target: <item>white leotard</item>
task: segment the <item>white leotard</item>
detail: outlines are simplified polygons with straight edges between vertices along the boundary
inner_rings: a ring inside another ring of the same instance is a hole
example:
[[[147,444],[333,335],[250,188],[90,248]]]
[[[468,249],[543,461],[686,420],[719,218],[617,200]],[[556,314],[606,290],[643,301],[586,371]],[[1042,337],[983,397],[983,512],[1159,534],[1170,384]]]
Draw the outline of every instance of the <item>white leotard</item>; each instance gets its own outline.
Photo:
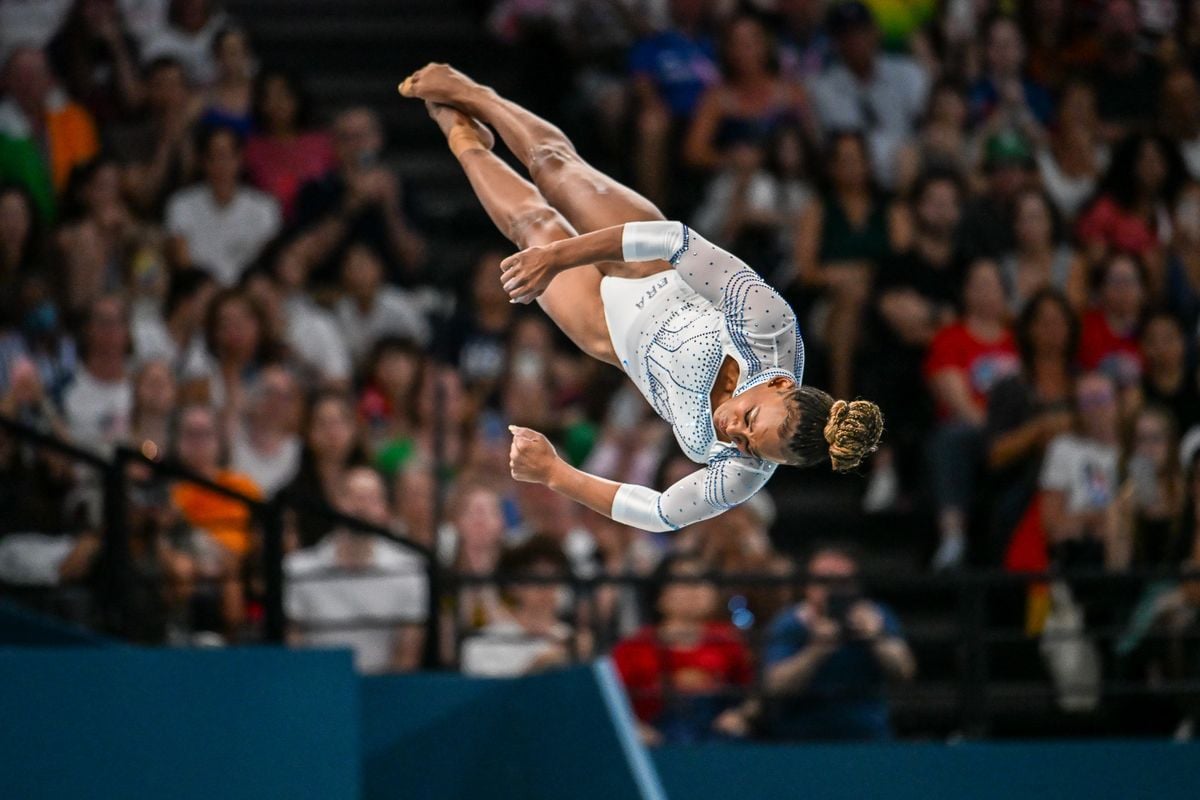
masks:
[[[624,483],[615,496],[611,517],[620,522],[649,531],[670,531],[714,516],[749,499],[766,483],[778,465],[741,453],[735,446],[718,441],[713,425],[710,395],[723,359],[732,357],[740,369],[735,395],[780,375],[801,383],[804,365],[804,347],[792,308],[758,274],[738,258],[708,242],[679,222],[627,222],[623,235],[624,261],[668,260],[676,269],[635,280],[605,278],[601,287],[611,338],[624,370],[661,417],[669,423],[686,456],[706,466],[662,492]]]

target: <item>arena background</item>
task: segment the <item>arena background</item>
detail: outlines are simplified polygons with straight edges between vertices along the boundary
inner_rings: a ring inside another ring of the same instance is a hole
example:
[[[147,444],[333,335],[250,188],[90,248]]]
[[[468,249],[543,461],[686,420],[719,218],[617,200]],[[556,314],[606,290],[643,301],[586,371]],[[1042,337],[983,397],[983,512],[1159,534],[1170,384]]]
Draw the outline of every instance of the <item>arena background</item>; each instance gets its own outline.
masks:
[[[1194,736],[1200,691],[1200,374],[1200,4],[1185,1],[769,0],[0,0],[0,718],[5,797],[769,797],[1195,797],[1200,787]],[[617,480],[663,488],[687,470],[669,431],[615,371],[582,357],[535,308],[513,308],[493,280],[511,247],[494,229],[421,102],[399,97],[397,83],[427,62],[446,62],[560,125],[584,157],[752,264],[794,304],[810,354],[804,382],[880,402],[888,425],[880,451],[855,474],[783,469],[752,503],[672,535],[636,533],[508,476],[508,423],[546,431],[568,461]],[[814,642],[814,619],[837,624],[833,643]],[[869,65],[857,84],[845,64]]]

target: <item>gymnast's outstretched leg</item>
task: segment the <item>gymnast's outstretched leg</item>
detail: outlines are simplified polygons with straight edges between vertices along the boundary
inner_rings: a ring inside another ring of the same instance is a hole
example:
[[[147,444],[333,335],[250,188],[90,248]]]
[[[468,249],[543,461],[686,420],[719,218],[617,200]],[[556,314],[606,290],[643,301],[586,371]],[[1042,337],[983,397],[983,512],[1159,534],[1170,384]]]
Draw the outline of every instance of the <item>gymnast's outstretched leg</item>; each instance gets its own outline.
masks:
[[[519,248],[544,245],[576,235],[576,231],[558,211],[551,207],[535,186],[519,175],[491,151],[493,138],[488,130],[454,108],[427,102],[430,115],[437,122],[485,210],[497,228]],[[618,366],[600,299],[601,271],[589,265],[565,271],[556,275],[538,301],[545,312],[580,349],[596,359]]]
[[[660,220],[664,218],[659,209],[646,198],[596,169],[581,158],[568,138],[559,128],[447,65],[431,64],[413,74],[401,86],[401,93],[455,106],[480,121],[494,127],[507,146],[526,168],[542,196],[581,234],[633,221]],[[662,261],[623,266],[620,274],[629,276],[632,269],[651,274],[670,268]],[[597,264],[602,273],[610,272],[604,264]]]

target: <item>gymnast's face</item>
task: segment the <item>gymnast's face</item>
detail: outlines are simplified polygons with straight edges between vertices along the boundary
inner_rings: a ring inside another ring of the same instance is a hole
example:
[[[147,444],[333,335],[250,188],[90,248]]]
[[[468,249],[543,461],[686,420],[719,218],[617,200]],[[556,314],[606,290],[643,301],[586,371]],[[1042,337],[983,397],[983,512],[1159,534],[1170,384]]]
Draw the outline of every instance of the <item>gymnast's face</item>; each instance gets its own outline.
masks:
[[[789,410],[787,398],[796,385],[790,378],[778,377],[768,382],[758,385],[724,402],[713,411],[713,421],[719,440],[734,444],[742,453],[784,465],[789,460],[788,437],[784,429]]]

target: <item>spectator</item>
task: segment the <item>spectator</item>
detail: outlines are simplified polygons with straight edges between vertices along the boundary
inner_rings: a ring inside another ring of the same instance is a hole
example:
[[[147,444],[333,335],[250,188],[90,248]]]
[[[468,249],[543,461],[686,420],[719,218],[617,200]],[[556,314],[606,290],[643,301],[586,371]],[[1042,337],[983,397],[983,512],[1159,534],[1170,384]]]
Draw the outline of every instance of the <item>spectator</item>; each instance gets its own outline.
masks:
[[[347,647],[353,651],[356,669],[361,673],[410,672],[420,667],[424,643],[424,623],[429,611],[428,587],[422,559],[410,550],[374,533],[339,525],[313,546],[287,554],[283,563],[286,577],[285,604],[291,627],[289,642],[306,647]],[[387,528],[390,514],[386,485],[378,473],[364,466],[347,470],[340,480],[338,511],[378,528]]]
[[[75,339],[67,333],[48,281],[37,272],[31,272],[17,283],[14,299],[15,320],[19,320],[19,324],[0,327],[0,388],[6,390],[11,387],[12,372],[15,362],[27,357],[33,364],[41,385],[51,400],[60,405],[66,388],[74,380],[77,369],[77,345]]]
[[[1116,387],[1112,379],[1103,373],[1090,372],[1077,379],[1074,396],[1075,430],[1055,437],[1048,446],[1039,481],[1042,520],[1053,561],[1062,568],[1103,566],[1117,551],[1109,545],[1118,533],[1119,416]]]
[[[81,343],[81,361],[73,381],[66,389],[63,396],[64,415],[73,439],[83,445],[96,448],[106,448],[125,438],[128,433],[133,399],[131,378],[127,363],[130,347],[129,323],[126,305],[119,297],[108,295],[94,300],[90,305],[83,325]]]
[[[1192,180],[1200,180],[1200,87],[1195,76],[1186,68],[1178,67],[1171,70],[1164,80],[1159,115],[1159,126],[1162,133],[1172,140],[1180,152]]]
[[[1044,453],[1050,441],[1071,429],[1074,373],[1074,354],[1077,350],[1078,324],[1070,305],[1063,293],[1051,288],[1042,288],[1024,305],[1016,325],[1015,337],[1021,357],[1021,371],[998,382],[990,392],[986,422],[987,460],[994,497],[991,519],[991,546],[988,553],[989,561],[997,563],[1015,529],[1028,511],[1036,493]]]
[[[1187,173],[1174,146],[1167,139],[1157,136],[1134,135],[1118,142],[1114,150],[1112,159],[1097,196],[1080,214],[1076,227],[1076,233],[1091,264],[1100,264],[1108,253],[1118,252],[1137,256],[1147,265],[1156,293],[1162,278],[1162,247],[1169,235],[1171,213]]]
[[[926,102],[928,79],[921,67],[911,59],[880,53],[879,32],[871,12],[864,4],[855,0],[834,4],[830,9],[827,26],[835,42],[838,59],[813,83],[813,98],[818,119],[825,131],[855,130],[862,133],[869,145],[869,162],[881,183],[886,186],[893,186],[896,176],[895,164],[899,148],[912,136]]]
[[[217,290],[216,284],[210,274],[197,268],[185,267],[172,272],[166,297],[161,310],[154,308],[135,308],[132,332],[135,356],[140,361],[151,359],[163,359],[169,363],[174,374],[179,377],[193,377],[205,371],[207,356],[204,331],[207,312]]]
[[[795,248],[795,222],[815,197],[810,178],[816,160],[800,127],[792,122],[778,127],[762,150],[754,147],[739,148],[725,167],[710,181],[701,205],[694,214],[696,229],[706,231],[714,240],[722,242],[766,274],[778,271],[777,265],[783,264],[785,273],[789,271]]]
[[[201,109],[201,102],[190,86],[182,65],[168,56],[152,60],[144,69],[145,99],[140,114],[108,127],[105,138],[108,149],[122,166],[122,184],[131,202],[141,212],[159,217],[168,198],[192,179],[197,167],[197,157],[192,129]]]
[[[254,270],[245,277],[244,284],[246,291],[263,309],[273,336],[283,344],[291,357],[319,386],[338,389],[349,389],[352,373],[351,358],[335,318],[301,289],[299,282],[289,278],[292,270],[286,262],[297,257],[287,248],[277,258],[273,272],[265,269]]]
[[[1176,207],[1172,227],[1172,238],[1167,258],[1165,301],[1169,309],[1181,321],[1189,335],[1200,335],[1200,185],[1192,184],[1182,191]]]
[[[230,435],[231,468],[248,476],[259,486],[265,496],[272,497],[291,481],[299,470],[302,444],[297,432],[302,404],[300,389],[295,375],[283,365],[269,365],[263,369],[248,390],[244,412],[234,423]]]
[[[127,266],[138,244],[139,229],[121,194],[119,169],[117,163],[102,156],[73,169],[64,198],[61,223],[55,237],[56,254],[61,261],[60,276],[65,309],[72,314],[79,312],[98,296],[123,289],[126,279]]]
[[[888,206],[872,179],[866,141],[856,133],[839,133],[830,140],[828,158],[828,183],[819,203],[810,203],[800,218],[796,242],[796,260],[797,277],[802,285],[827,292],[830,306],[823,337],[829,349],[832,390],[839,396],[852,396],[854,392],[854,363],[860,336],[862,316],[869,298],[876,268],[892,251],[898,237],[894,211],[890,218]]]
[[[1030,146],[1020,134],[1006,129],[989,136],[985,141],[983,157],[985,184],[983,191],[968,200],[964,208],[962,223],[959,229],[959,241],[963,256],[971,262],[979,258],[998,259],[1014,249],[1012,218],[1014,204],[1018,193],[1034,184],[1036,178]]]
[[[255,86],[253,112],[255,132],[247,142],[244,160],[247,174],[251,183],[275,197],[289,222],[295,218],[297,196],[304,183],[320,178],[335,167],[335,158],[332,140],[328,134],[311,128],[310,100],[297,80],[287,73],[277,70],[265,70],[259,74]]]
[[[455,315],[439,331],[440,349],[445,360],[455,365],[467,389],[478,405],[490,401],[503,375],[506,357],[506,336],[514,315],[514,309],[496,276],[505,253],[489,248],[479,255],[474,265],[469,294],[462,298]]]
[[[1109,375],[1123,391],[1139,383],[1142,371],[1142,359],[1138,339],[1146,304],[1145,272],[1131,255],[1115,254],[1107,259],[1101,270],[1097,304],[1083,315],[1078,361],[1085,370],[1100,370]]]
[[[173,194],[167,204],[165,227],[175,239],[178,261],[185,265],[208,269],[222,286],[232,286],[266,245],[279,231],[281,224],[280,210],[274,198],[238,182],[242,166],[242,144],[237,134],[229,128],[203,129],[196,148],[203,167],[205,182]]]
[[[1068,295],[1073,308],[1084,308],[1087,298],[1087,270],[1084,262],[1063,239],[1062,227],[1048,196],[1040,190],[1029,188],[1020,192],[1015,199],[1013,209],[1013,240],[1016,247],[1001,259],[1000,264],[1005,280],[1011,312],[1018,314],[1032,296],[1044,288],[1053,288]]]
[[[1162,77],[1162,67],[1152,58],[1140,52],[1138,46],[1138,12],[1133,0],[1107,0],[1099,20],[1099,29],[1102,51],[1091,80],[1097,91],[1099,113],[1106,130],[1106,138],[1115,142],[1131,132],[1146,128],[1152,120],[1157,109]]]
[[[241,289],[224,289],[209,302],[206,312],[204,331],[206,355],[201,369],[187,377],[193,391],[227,414],[237,411],[246,383],[255,378],[261,368],[276,358],[279,349],[264,311],[255,299]]]
[[[457,488],[447,505],[451,512],[452,522],[438,543],[439,551],[450,554],[449,564],[458,574],[476,579],[494,575],[501,563],[505,533],[505,522],[500,498],[494,491],[482,485],[468,483]],[[450,664],[454,661],[456,644],[464,636],[478,632],[494,624],[507,622],[508,616],[496,583],[471,581],[460,586],[450,608],[443,615],[443,660]],[[432,494],[437,491],[436,485],[420,486],[420,481],[408,480],[403,484],[416,491],[405,503],[423,507],[431,504]]]
[[[352,399],[343,393],[326,391],[319,394],[310,402],[302,429],[304,443],[297,475],[282,491],[284,500],[290,504],[299,504],[296,519],[300,545],[305,548],[316,544],[328,529],[328,520],[324,515],[304,509],[313,505],[336,508],[338,491],[348,469],[366,464],[355,422]]]
[[[967,273],[963,291],[963,319],[940,330],[931,343],[924,367],[926,382],[937,404],[939,421],[927,450],[931,469],[940,540],[933,562],[934,569],[958,568],[966,558],[967,528],[973,498],[974,479],[982,454],[984,424],[987,418],[988,392],[1000,381],[1020,370],[1014,339],[1008,326],[1004,294],[998,267],[992,262],[984,260],[973,263]]]
[[[776,10],[780,18],[780,54],[781,74],[791,80],[807,83],[821,73],[833,58],[833,47],[825,24],[823,3],[812,0],[779,0],[776,4]]]
[[[1014,19],[997,15],[986,24],[984,32],[984,67],[982,76],[976,80],[969,91],[968,100],[972,122],[976,125],[1005,126],[1027,133],[1039,132],[1049,123],[1052,110],[1052,99],[1047,89],[1025,74],[1026,48],[1020,28]],[[1040,137],[1030,137],[1037,141]]]
[[[17,321],[16,315],[19,286],[25,277],[43,267],[42,239],[40,227],[31,197],[25,189],[15,184],[0,184],[0,327],[6,328]]]
[[[1185,431],[1200,423],[1200,374],[1189,365],[1186,338],[1178,320],[1171,314],[1160,310],[1149,315],[1142,327],[1140,338],[1140,351],[1143,358],[1142,397],[1148,407],[1160,407],[1170,412],[1177,430]]]
[[[500,561],[500,574],[512,580],[506,592],[511,600],[511,615],[488,625],[478,634],[467,639],[462,645],[461,664],[463,673],[474,676],[511,677],[558,668],[588,654],[588,643],[584,637],[577,637],[569,626],[559,620],[557,615],[563,584],[553,580],[566,581],[569,569],[568,561],[554,541],[540,537],[533,537],[521,546],[506,553]],[[521,578],[533,578],[538,582],[522,582]]]
[[[967,173],[971,164],[972,150],[967,131],[968,111],[965,94],[959,85],[944,78],[931,89],[916,137],[905,143],[897,153],[897,175],[895,188],[898,195],[908,195],[921,174],[934,171],[951,172],[963,175]]]
[[[387,256],[389,281],[395,282],[415,276],[424,260],[425,242],[406,216],[401,185],[393,172],[380,164],[384,143],[382,126],[373,111],[360,107],[343,111],[334,122],[334,143],[337,165],[324,176],[304,184],[297,199],[296,228],[303,232],[311,248],[310,260],[316,267],[311,279],[324,284],[336,282],[341,252],[349,242],[365,241]]]
[[[71,0],[57,0],[53,2],[26,3],[13,0],[0,1],[0,60],[4,60],[17,46],[26,45],[42,48],[49,44],[62,25],[71,9]]]
[[[134,374],[132,384],[132,406],[128,442],[146,457],[153,459],[163,458],[174,451],[173,440],[173,421],[178,399],[178,388],[169,363],[163,360],[151,360],[142,363]]]
[[[200,126],[227,128],[235,132],[240,140],[245,140],[254,130],[253,102],[255,61],[246,31],[235,26],[223,27],[213,38],[212,43],[216,72],[214,83],[209,87],[204,109],[199,120]]]
[[[142,42],[142,58],[147,61],[162,57],[170,57],[183,65],[191,82],[196,85],[208,86],[216,76],[216,67],[214,43],[218,34],[227,26],[227,17],[217,9],[214,0],[170,0],[166,26],[155,31]]]
[[[1123,481],[1118,492],[1121,518],[1116,528],[1116,538],[1110,545],[1115,549],[1109,561],[1118,569],[1130,566],[1148,568],[1179,565],[1191,555],[1194,542],[1186,537],[1183,515],[1187,489],[1177,450],[1178,434],[1176,424],[1169,411],[1160,407],[1148,406],[1139,412],[1134,420],[1131,439],[1123,460]]]
[[[439,495],[442,491],[433,468],[421,459],[414,459],[406,464],[395,473],[394,485],[396,497],[403,499],[398,503],[397,531],[404,536],[429,548],[436,548],[442,561],[447,561],[444,542],[451,541],[444,524],[439,528],[435,515]]]
[[[125,31],[117,3],[112,0],[76,0],[62,28],[47,49],[68,93],[89,110],[100,123],[110,123],[138,106],[142,100],[143,89],[136,61],[135,46]]]
[[[864,393],[877,399],[888,419],[889,437],[871,463],[871,477],[863,501],[864,510],[875,512],[886,510],[897,502],[901,488],[901,476],[920,473],[920,464],[907,463],[918,456],[933,415],[927,396],[908,387],[908,377],[919,371],[926,351],[937,330],[953,321],[964,265],[958,253],[956,233],[960,220],[964,186],[956,173],[934,169],[919,178],[902,213],[911,218],[912,240],[910,248],[889,258],[880,269],[873,314],[874,334],[869,343],[869,360],[864,369]]]
[[[711,172],[748,158],[747,150],[762,152],[773,134],[782,124],[803,118],[807,100],[801,86],[781,80],[778,75],[778,57],[774,40],[763,22],[755,16],[741,15],[728,22],[721,41],[722,80],[705,90],[696,109],[684,143],[683,156],[685,163],[694,168]]]
[[[261,490],[248,476],[223,467],[227,454],[216,414],[209,406],[193,404],[180,409],[178,419],[177,456],[180,463],[197,476],[216,483],[253,500],[261,498]],[[196,484],[181,481],[171,489],[172,502],[191,526],[205,531],[227,551],[238,559],[244,558],[254,545],[251,523],[251,510],[245,503],[213,492]]]
[[[416,452],[416,430],[419,424],[418,394],[423,381],[424,361],[420,349],[413,343],[405,339],[385,338],[377,342],[361,373],[365,378],[365,384],[359,395],[358,414],[363,425],[373,463],[385,474],[391,475],[404,466]]]
[[[886,681],[910,681],[915,673],[915,661],[892,610],[865,597],[857,583],[858,561],[849,551],[836,547],[820,547],[808,559],[804,600],[780,613],[770,625],[764,652],[764,690],[775,708],[766,714],[762,724],[772,738],[791,740],[850,739],[882,740],[892,736],[883,690]]]
[[[48,220],[54,217],[54,194],[64,188],[73,168],[93,158],[98,151],[98,138],[93,120],[86,110],[69,99],[57,85],[43,52],[33,47],[18,47],[8,57],[3,67],[0,92],[6,99],[0,103],[0,179],[13,181],[22,185],[30,192],[42,218]]]
[[[716,621],[720,598],[716,588],[709,579],[709,564],[697,556],[679,555],[664,562],[657,571],[658,589],[654,604],[656,622],[615,645],[613,659],[629,694],[645,744],[693,744],[714,738],[714,723],[723,711],[736,703],[738,695],[751,681],[750,655],[736,630],[729,623]]]
[[[335,312],[341,334],[355,363],[361,364],[377,341],[388,336],[406,338],[423,347],[430,342],[429,324],[415,298],[408,292],[385,284],[385,265],[382,258],[367,243],[352,243],[345,251],[341,270],[343,294],[337,301]]]
[[[1095,89],[1087,82],[1077,79],[1068,81],[1062,90],[1062,97],[1058,104],[1056,122],[1047,141],[1038,147],[1036,155],[1037,166],[1043,186],[1063,219],[1073,221],[1077,214],[1092,197],[1109,161],[1109,148],[1103,137],[1097,110]]]
[[[634,97],[637,105],[635,154],[636,188],[657,204],[662,205],[666,202],[667,176],[673,142],[682,138],[683,125],[693,116],[705,91],[719,80],[715,49],[705,30],[710,5],[703,0],[669,0],[670,25],[638,41],[629,52],[629,63]]]

